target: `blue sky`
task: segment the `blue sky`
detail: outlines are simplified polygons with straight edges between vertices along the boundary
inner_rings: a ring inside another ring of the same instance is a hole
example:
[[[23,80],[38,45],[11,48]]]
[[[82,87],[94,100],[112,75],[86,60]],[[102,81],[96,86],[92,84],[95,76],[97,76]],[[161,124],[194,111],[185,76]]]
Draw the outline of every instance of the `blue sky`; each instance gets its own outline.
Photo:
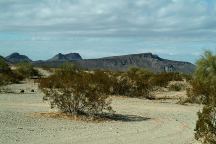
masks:
[[[216,0],[122,0],[32,0],[0,0],[0,55],[6,56],[15,51],[27,55],[35,60],[42,59],[47,59],[58,53],[79,52],[85,58],[95,58],[107,56],[147,52],[151,52],[164,58],[194,62],[198,59],[204,50],[211,50],[216,52]]]

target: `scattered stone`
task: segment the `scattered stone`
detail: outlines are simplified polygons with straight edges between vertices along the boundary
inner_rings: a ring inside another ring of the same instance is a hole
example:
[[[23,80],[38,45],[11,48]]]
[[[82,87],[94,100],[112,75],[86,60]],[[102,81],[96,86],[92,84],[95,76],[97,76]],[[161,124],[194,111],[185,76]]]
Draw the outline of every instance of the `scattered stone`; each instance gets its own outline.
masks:
[[[22,88],[22,90],[20,90],[20,93],[24,93],[25,92]]]

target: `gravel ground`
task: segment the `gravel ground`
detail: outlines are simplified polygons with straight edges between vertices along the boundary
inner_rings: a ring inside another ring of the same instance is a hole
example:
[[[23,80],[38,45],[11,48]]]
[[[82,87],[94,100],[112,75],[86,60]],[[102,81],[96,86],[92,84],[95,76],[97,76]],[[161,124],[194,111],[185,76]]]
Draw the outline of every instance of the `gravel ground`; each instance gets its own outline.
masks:
[[[197,105],[189,105],[185,106],[176,104],[171,101],[152,101],[133,98],[113,97],[113,107],[116,112],[125,118],[121,120],[104,122],[99,123],[76,121],[64,119],[56,119],[33,115],[34,113],[45,112],[50,112],[49,105],[46,103],[42,102],[42,98],[43,94],[37,89],[37,85],[29,81],[28,83],[8,86],[12,93],[6,94],[0,94],[0,144],[61,144],[129,144],[185,144],[196,143],[193,137],[195,123],[197,118],[196,113],[201,107]],[[18,94],[21,89],[25,90],[25,94]],[[30,92],[33,88],[35,92]]]

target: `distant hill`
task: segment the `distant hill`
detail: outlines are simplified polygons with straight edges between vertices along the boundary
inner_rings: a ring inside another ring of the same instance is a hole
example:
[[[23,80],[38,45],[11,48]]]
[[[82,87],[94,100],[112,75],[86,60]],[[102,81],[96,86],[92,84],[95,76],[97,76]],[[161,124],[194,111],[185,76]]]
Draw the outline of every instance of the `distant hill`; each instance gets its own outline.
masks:
[[[151,53],[143,53],[139,54],[135,54],[119,56],[101,58],[97,59],[89,59],[71,60],[67,60],[72,62],[80,67],[84,69],[93,70],[97,69],[108,70],[121,71],[125,71],[132,67],[134,67],[145,68],[153,71],[154,72],[173,72],[192,73],[195,69],[195,65],[192,64],[188,62],[176,61],[169,60],[161,58],[158,56]],[[49,61],[40,61],[34,62],[35,65],[40,66],[58,67],[63,64],[66,60],[63,61],[58,59],[52,59],[52,61],[48,60]]]
[[[60,53],[56,55],[52,58],[47,61],[67,61],[78,60],[82,60],[82,58],[79,53],[75,53],[63,54]]]
[[[27,56],[19,54],[20,53],[12,53],[12,54],[6,57],[5,59],[10,62],[14,64],[22,62],[32,62],[32,60],[27,57]]]

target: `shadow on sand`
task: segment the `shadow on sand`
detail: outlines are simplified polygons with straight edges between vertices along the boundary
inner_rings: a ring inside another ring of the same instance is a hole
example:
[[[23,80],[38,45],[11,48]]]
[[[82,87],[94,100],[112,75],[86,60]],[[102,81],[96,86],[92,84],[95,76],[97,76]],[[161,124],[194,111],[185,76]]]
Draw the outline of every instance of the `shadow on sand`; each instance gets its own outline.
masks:
[[[137,122],[144,121],[152,119],[150,118],[145,117],[134,115],[130,115],[116,114],[104,114],[99,116],[102,118],[108,119],[112,121],[112,120],[114,121],[129,122]]]

